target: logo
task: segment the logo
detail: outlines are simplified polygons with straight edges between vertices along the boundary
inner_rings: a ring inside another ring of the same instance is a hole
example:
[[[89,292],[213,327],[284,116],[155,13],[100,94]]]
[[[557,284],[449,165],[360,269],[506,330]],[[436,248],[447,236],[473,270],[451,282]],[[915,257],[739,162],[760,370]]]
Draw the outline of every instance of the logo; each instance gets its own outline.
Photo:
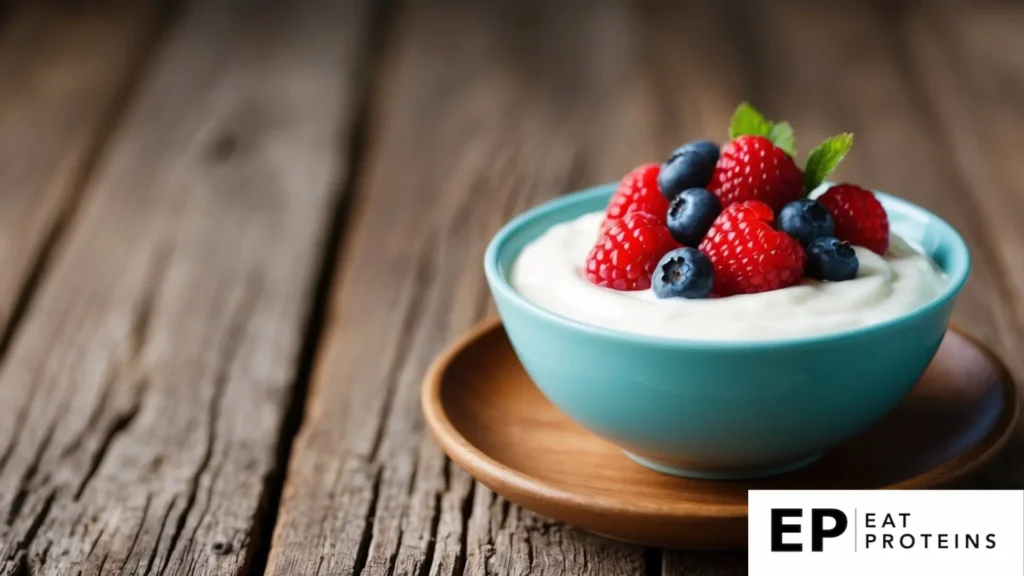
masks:
[[[811,550],[815,552],[822,552],[825,538],[835,538],[845,533],[849,522],[845,513],[840,510],[831,508],[823,509],[815,509],[810,510],[811,522],[810,534],[811,538]],[[802,552],[804,548],[801,543],[783,543],[783,533],[801,533],[801,524],[786,524],[785,519],[790,518],[799,519],[803,517],[803,510],[799,508],[772,508],[771,513],[771,552]],[[825,529],[825,519],[831,519],[833,527]]]
[[[829,574],[833,576],[870,574],[876,576],[892,574],[923,573],[936,576],[976,573],[991,576],[1024,576],[1024,491],[749,491],[748,549],[749,575],[756,576],[782,574],[793,576]]]

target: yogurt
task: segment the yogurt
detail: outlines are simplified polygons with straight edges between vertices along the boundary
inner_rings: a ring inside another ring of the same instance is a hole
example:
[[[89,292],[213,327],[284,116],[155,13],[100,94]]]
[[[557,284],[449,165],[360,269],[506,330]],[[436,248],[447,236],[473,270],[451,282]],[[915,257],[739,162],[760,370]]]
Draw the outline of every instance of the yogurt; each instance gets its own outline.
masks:
[[[624,292],[592,285],[584,276],[584,262],[597,237],[604,212],[596,212],[552,227],[522,250],[512,267],[510,284],[527,300],[554,313],[586,324],[635,334],[691,340],[740,341],[786,339],[837,332],[882,322],[907,313],[936,298],[947,284],[948,279],[929,258],[894,234],[890,234],[890,248],[884,258],[862,247],[855,247],[859,263],[857,278],[841,282],[824,282],[808,279],[795,286],[763,293],[697,300],[657,298],[651,290]]]

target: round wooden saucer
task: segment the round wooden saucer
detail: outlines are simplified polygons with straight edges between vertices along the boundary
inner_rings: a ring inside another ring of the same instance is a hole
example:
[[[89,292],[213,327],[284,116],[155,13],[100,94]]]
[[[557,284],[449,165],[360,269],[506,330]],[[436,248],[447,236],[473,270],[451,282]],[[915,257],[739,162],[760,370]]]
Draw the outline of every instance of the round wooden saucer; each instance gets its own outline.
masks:
[[[741,548],[746,546],[747,489],[816,489],[925,488],[958,480],[992,457],[1009,437],[1018,413],[1017,389],[1000,361],[977,342],[953,328],[920,383],[897,409],[868,432],[803,469],[775,477],[749,481],[714,481],[687,479],[656,473],[629,460],[618,448],[586,432],[550,404],[529,379],[517,359],[498,320],[487,322],[440,356],[425,379],[422,401],[427,423],[445,451],[479,481],[506,498],[537,513],[617,539],[651,545],[681,548]]]

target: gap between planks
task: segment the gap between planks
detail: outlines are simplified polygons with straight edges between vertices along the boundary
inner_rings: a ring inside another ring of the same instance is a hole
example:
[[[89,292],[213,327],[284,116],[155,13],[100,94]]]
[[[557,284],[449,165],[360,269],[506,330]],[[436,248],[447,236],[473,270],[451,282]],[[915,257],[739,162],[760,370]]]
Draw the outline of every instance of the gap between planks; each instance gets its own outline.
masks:
[[[365,37],[360,43],[364,46],[354,77],[358,92],[354,109],[354,121],[347,140],[341,147],[347,151],[340,169],[342,176],[336,184],[335,199],[328,230],[319,252],[319,272],[310,300],[310,304],[291,401],[286,413],[282,429],[275,476],[271,479],[262,519],[257,523],[261,527],[249,574],[263,575],[272,561],[272,540],[280,509],[283,488],[287,479],[288,464],[307,410],[308,395],[325,327],[330,321],[330,305],[339,267],[339,258],[344,242],[363,167],[369,133],[369,122],[381,54],[389,34],[387,28],[396,0],[382,0],[369,4]]]

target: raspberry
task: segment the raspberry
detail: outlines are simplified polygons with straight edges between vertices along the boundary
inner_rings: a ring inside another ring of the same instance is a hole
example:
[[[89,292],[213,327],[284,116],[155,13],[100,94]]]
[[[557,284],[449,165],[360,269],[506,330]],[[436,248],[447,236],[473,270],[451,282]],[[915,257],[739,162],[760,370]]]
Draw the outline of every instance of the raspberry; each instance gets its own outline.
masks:
[[[886,252],[889,242],[889,224],[887,214],[885,210],[871,191],[852,184],[841,184],[832,187],[816,200],[832,214],[835,224],[835,237],[857,246],[861,246],[881,255]]]
[[[711,260],[715,270],[714,291],[719,296],[770,291],[795,284],[801,279],[805,261],[805,254],[798,242],[789,236],[772,228],[774,214],[767,204],[757,201],[750,201],[729,205],[717,218],[699,247]]]
[[[736,138],[723,147],[708,189],[718,197],[723,207],[734,203],[755,200],[765,203],[774,211],[778,211],[786,204],[802,196],[804,183],[802,174],[789,154],[766,137],[751,135],[744,135]]]
[[[600,236],[587,257],[585,265],[585,276],[591,283],[621,291],[645,290],[651,286],[651,277],[661,257],[679,246],[673,239],[667,228],[652,215],[641,212],[633,212],[628,214]]]
[[[661,167],[657,164],[649,163],[633,169],[622,180],[610,200],[606,210],[606,217],[601,227],[602,232],[607,231],[626,215],[635,212],[645,212],[655,217],[664,226],[669,203],[661,193],[657,182]]]

